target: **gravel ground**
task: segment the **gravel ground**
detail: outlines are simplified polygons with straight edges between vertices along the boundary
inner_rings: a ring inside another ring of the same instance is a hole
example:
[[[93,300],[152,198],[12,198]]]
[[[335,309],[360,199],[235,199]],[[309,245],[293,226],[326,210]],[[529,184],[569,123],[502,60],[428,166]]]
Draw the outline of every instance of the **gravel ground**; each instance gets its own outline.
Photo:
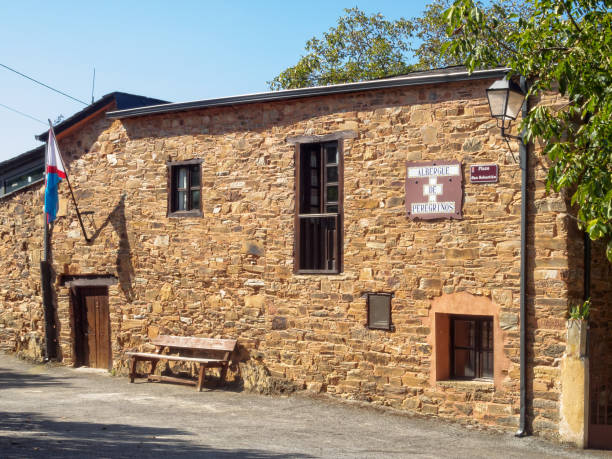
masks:
[[[425,458],[521,458],[612,457],[612,451],[582,451],[551,444],[532,437],[519,439],[511,435],[471,430],[444,422],[417,418],[325,400],[314,399],[302,396],[263,396],[222,389],[207,389],[200,393],[188,386],[138,381],[131,385],[126,377],[116,377],[99,370],[69,368],[53,365],[34,365],[0,353],[0,457],[44,458],[74,457],[85,458],[162,457],[274,458],[278,457],[317,458],[321,457],[380,458],[420,457]]]

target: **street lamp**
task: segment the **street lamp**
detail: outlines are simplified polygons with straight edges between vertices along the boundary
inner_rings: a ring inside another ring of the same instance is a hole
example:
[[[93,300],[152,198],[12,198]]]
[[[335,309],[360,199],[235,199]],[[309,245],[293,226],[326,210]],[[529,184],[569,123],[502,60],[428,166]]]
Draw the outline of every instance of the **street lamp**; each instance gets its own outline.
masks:
[[[486,90],[491,116],[497,120],[497,124],[501,131],[502,137],[518,138],[504,133],[504,131],[510,127],[512,121],[516,119],[521,109],[526,94],[519,85],[510,80],[504,78],[495,82]]]
[[[526,315],[527,307],[526,271],[527,245],[527,202],[528,198],[527,191],[528,178],[527,147],[522,136],[515,136],[509,135],[504,132],[518,116],[522,108],[524,117],[529,110],[528,101],[523,105],[527,93],[520,88],[525,86],[525,79],[521,77],[521,87],[510,80],[504,78],[493,83],[486,91],[492,118],[497,119],[497,125],[501,130],[501,135],[507,142],[508,137],[519,141],[519,145],[521,176],[521,210],[520,273],[520,409],[519,428],[515,435],[521,437],[527,435],[526,423],[527,395],[526,389],[527,383],[526,371],[527,363],[527,352],[526,345],[527,323]]]

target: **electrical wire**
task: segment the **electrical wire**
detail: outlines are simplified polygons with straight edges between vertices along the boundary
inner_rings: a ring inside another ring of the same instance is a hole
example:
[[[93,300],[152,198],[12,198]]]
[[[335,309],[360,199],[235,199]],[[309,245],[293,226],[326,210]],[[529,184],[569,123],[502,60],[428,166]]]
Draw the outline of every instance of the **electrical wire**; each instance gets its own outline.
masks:
[[[16,70],[12,68],[0,63],[0,66],[5,68],[21,76],[30,80],[51,90],[62,95],[85,105],[89,105],[88,103],[71,96],[61,91],[50,86],[35,79]]]
[[[38,122],[44,125],[48,125],[48,123],[43,122],[43,121],[36,118],[20,111],[1,103],[0,102],[0,106],[5,108],[11,111],[16,113],[33,120]]]

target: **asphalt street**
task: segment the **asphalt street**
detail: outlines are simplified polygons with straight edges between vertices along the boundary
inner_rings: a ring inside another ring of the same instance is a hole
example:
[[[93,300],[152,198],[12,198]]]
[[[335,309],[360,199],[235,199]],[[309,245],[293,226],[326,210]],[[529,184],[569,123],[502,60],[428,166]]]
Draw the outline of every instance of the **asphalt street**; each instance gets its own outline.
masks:
[[[527,458],[612,457],[612,452],[578,450],[549,443],[533,437],[518,439],[511,435],[475,430],[445,422],[408,416],[344,403],[301,396],[263,396],[221,388],[197,392],[190,386],[140,381],[130,385],[127,377],[114,377],[104,371],[25,363],[12,356],[0,354],[0,457],[7,458],[103,458],[166,457],[179,458],[204,457],[227,458],[407,458]]]

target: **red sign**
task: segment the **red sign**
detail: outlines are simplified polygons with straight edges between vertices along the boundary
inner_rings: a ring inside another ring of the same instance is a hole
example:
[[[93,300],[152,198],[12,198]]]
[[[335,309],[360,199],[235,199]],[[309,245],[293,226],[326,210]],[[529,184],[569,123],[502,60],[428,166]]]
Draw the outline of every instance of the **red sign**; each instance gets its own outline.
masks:
[[[497,183],[499,178],[499,169],[497,164],[485,164],[481,165],[470,165],[470,183]]]
[[[443,218],[462,219],[462,180],[463,176],[460,161],[424,161],[422,162],[407,162],[406,189],[406,209],[409,219],[438,219]]]

